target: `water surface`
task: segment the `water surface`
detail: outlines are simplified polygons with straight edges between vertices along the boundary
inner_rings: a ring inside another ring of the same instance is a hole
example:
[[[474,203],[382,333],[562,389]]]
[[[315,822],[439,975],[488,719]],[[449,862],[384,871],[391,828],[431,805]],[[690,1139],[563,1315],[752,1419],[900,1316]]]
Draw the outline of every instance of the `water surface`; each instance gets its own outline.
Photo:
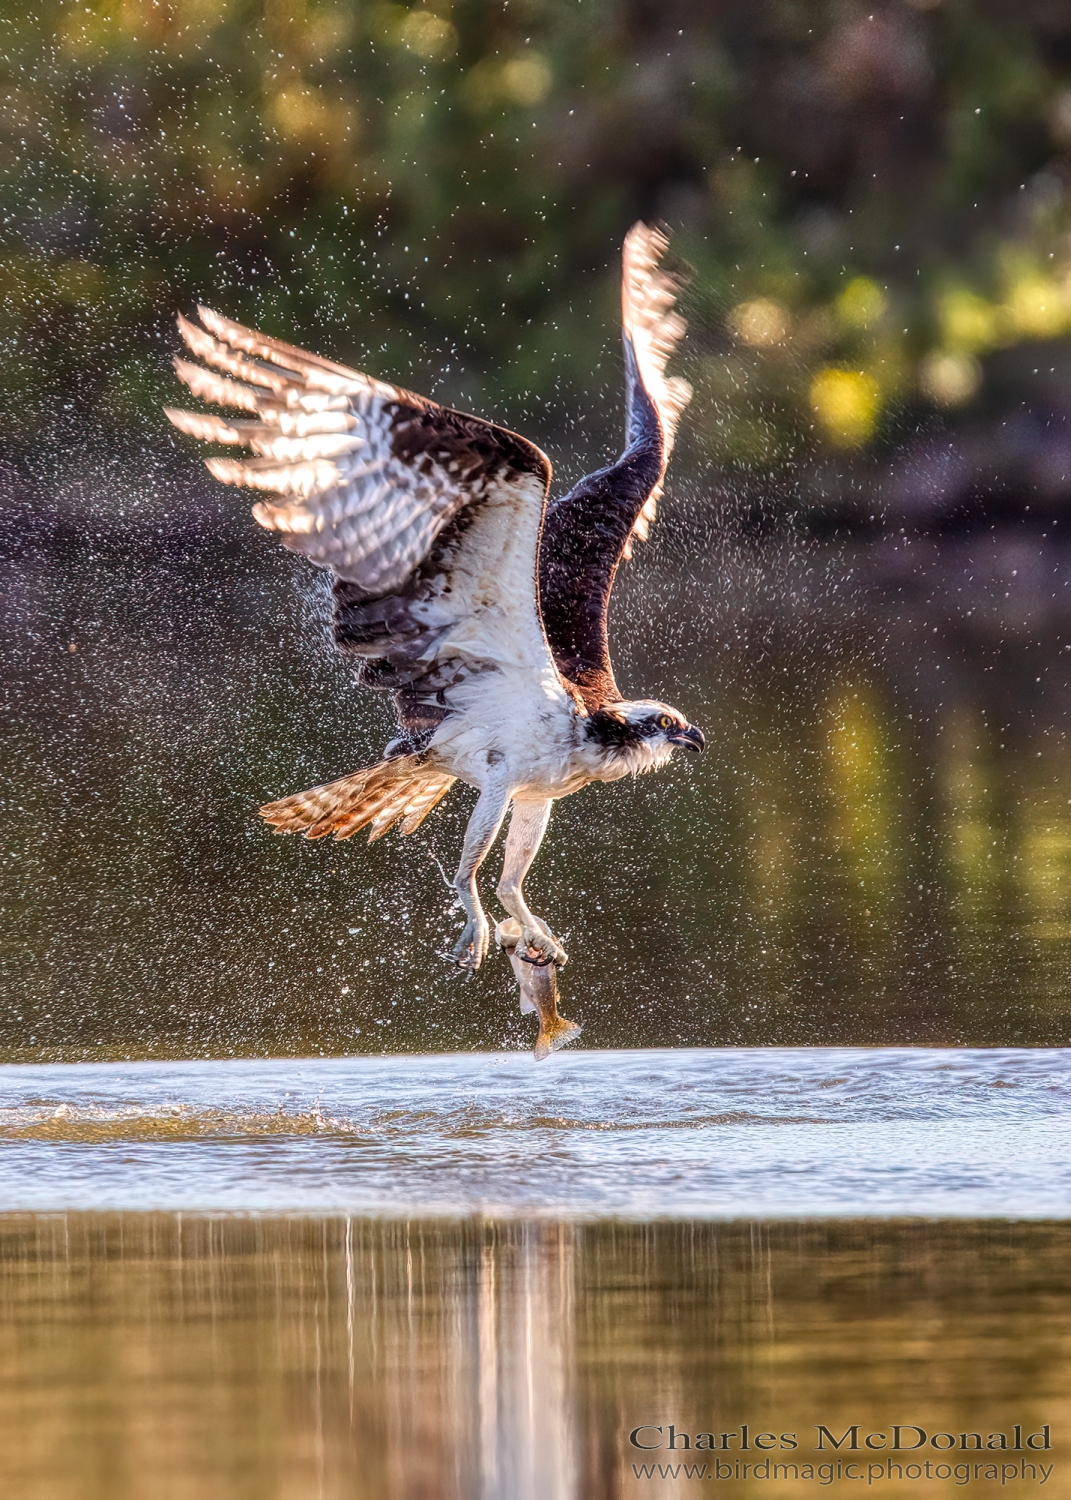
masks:
[[[1071,1052],[1039,1049],[729,1049],[561,1053],[539,1066],[524,1054],[78,1065],[12,1065],[0,1069],[0,1209],[15,1210],[101,1209],[384,1214],[676,1218],[895,1215],[1071,1217],[1071,1168],[1066,1151],[1071,1114]]]

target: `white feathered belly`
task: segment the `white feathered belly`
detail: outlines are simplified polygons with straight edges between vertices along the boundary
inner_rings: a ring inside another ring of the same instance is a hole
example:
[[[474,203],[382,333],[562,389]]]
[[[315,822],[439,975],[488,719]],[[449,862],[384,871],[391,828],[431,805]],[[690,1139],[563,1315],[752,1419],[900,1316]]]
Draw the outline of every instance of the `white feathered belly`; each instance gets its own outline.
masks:
[[[429,747],[437,763],[459,779],[479,789],[493,783],[504,785],[516,800],[542,800],[563,797],[587,784],[594,777],[579,746],[578,725],[574,703],[552,672],[536,682],[529,671],[497,671],[467,681],[449,719],[444,722]]]

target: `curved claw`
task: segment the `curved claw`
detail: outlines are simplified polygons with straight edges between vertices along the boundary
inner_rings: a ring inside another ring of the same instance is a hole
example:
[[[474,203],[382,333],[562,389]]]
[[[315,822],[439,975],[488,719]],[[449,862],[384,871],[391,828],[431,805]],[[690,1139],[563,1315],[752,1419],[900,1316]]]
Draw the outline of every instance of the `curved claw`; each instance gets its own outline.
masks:
[[[466,924],[461,936],[452,951],[451,956],[459,967],[473,971],[479,968],[487,952],[490,933],[486,919],[470,919]]]
[[[538,927],[522,927],[516,950],[518,958],[539,968],[545,968],[552,964],[559,966],[565,965],[568,956],[549,928],[537,918]]]

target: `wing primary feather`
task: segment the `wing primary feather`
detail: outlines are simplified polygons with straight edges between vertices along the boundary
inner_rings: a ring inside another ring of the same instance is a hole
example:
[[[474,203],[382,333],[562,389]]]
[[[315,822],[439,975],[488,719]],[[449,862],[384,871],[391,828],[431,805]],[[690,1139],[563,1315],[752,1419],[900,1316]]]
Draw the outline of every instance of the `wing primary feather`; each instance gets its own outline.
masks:
[[[175,427],[187,434],[203,441],[211,441],[229,444],[239,444],[246,441],[238,423],[233,423],[210,414],[196,413],[165,407],[164,414]]]
[[[305,498],[339,484],[342,477],[337,465],[327,460],[282,464],[271,458],[255,458],[244,461],[218,458],[205,459],[209,472],[223,483],[246,486],[275,493],[296,495]],[[296,530],[311,530],[311,526],[285,528]],[[280,529],[276,520],[273,528]],[[254,514],[260,519],[255,506]]]
[[[202,329],[191,323],[180,314],[175,320],[180,334],[189,349],[200,358],[231,375],[281,394],[302,383],[299,377],[261,362],[253,362],[234,353]]]
[[[335,573],[335,636],[341,648],[353,651],[360,680],[369,687],[394,691],[400,726],[416,745],[450,713],[452,695],[468,677],[508,663],[540,675],[554,671],[539,617],[536,560],[551,466],[543,453],[520,436],[259,333],[202,306],[198,323],[180,317],[178,332],[203,365],[176,359],[175,372],[196,397],[244,415],[167,410],[176,428],[204,441],[231,444],[247,452],[205,459],[216,480],[263,493],[252,514],[288,548]],[[377,807],[369,794],[360,823],[377,836],[392,820],[414,829],[447,788],[440,782],[434,792],[419,788]],[[314,817],[308,835],[318,837],[329,829]],[[472,622],[490,613],[496,626],[476,629]]]
[[[177,376],[198,398],[217,405],[241,409],[260,414],[263,409],[263,399],[256,389],[218,375],[211,371],[175,356],[173,360],[173,367]],[[270,397],[270,392],[264,391],[264,397]]]
[[[662,429],[663,471],[671,456],[680,419],[693,395],[689,381],[664,374],[666,365],[686,331],[687,324],[675,309],[680,282],[661,268],[661,261],[669,244],[667,236],[658,229],[640,222],[633,226],[624,240],[622,259],[622,323],[626,344],[630,344],[638,378],[655,408]],[[663,489],[663,478],[659,478],[642,506],[622,550],[622,559],[630,559],[634,539],[647,540]],[[626,423],[629,440],[636,436],[637,419],[633,377],[628,377]]]
[[[232,348],[241,350],[297,374],[309,385],[334,393],[352,392],[367,390],[386,400],[397,400],[404,395],[410,400],[417,400],[393,386],[376,380],[352,369],[245,327],[205,307],[198,306],[198,316],[209,331]]]
[[[641,379],[658,412],[662,424],[666,460],[670,455],[681,415],[691,399],[693,387],[681,377],[666,377],[665,366],[686,332],[686,324],[675,308],[680,282],[663,270],[660,263],[668,246],[668,239],[660,230],[640,222],[633,226],[625,238],[622,259],[622,322],[625,333],[631,338]]]
[[[540,604],[544,628],[563,678],[577,687],[589,712],[620,696],[610,662],[607,625],[609,599],[619,561],[630,556],[634,537],[645,538],[654,517],[677,425],[692,392],[686,381],[666,375],[666,364],[686,329],[674,306],[679,283],[660,267],[668,242],[662,231],[638,222],[627,234],[622,250],[622,327],[625,361],[626,409],[626,446],[615,463],[588,476],[548,508],[540,549]]]
[[[286,420],[290,413],[270,414],[268,421],[229,420],[206,414],[165,407],[165,415],[177,428],[201,440],[247,445],[258,455],[287,460],[318,457],[331,457],[354,452],[366,446],[366,440],[356,432],[357,423],[344,413],[330,413]]]

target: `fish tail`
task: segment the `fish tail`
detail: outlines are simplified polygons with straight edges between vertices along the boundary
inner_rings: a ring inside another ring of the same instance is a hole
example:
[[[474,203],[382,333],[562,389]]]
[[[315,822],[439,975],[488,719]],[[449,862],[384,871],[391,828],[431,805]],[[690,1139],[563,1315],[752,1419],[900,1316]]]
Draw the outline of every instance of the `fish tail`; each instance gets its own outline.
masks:
[[[348,839],[363,828],[369,827],[369,842],[375,841],[398,823],[402,834],[412,833],[453,786],[455,778],[431,766],[423,755],[398,756],[337,780],[266,804],[259,809],[260,815],[278,831],[299,833],[311,840],[333,834],[336,840]]]
[[[556,1013],[549,1019],[541,1014],[539,1034],[534,1051],[534,1057],[537,1062],[543,1060],[553,1052],[558,1050],[577,1037],[582,1029],[580,1025]]]

